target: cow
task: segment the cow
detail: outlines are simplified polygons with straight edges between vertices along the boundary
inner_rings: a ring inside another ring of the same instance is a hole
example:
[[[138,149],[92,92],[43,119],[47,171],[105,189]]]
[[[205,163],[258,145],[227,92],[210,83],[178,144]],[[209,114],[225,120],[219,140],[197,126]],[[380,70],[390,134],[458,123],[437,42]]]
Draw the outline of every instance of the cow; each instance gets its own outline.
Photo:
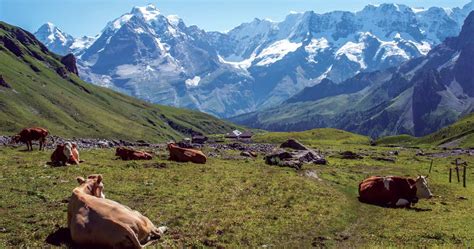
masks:
[[[83,161],[79,159],[79,153],[77,148],[77,144],[68,142],[64,144],[58,144],[51,156],[51,160],[52,164],[57,165],[63,166],[69,164],[73,164],[77,165],[81,162],[83,162]]]
[[[142,248],[160,239],[167,229],[166,227],[161,227],[157,228],[149,219],[137,211],[119,203],[105,198],[103,191],[104,187],[102,174],[89,175],[86,180],[82,177],[77,177],[79,186],[74,189],[69,201],[68,206],[67,224],[70,231],[71,239],[76,245],[88,247],[111,248],[132,248],[137,249]]]
[[[380,176],[372,176],[362,181],[359,185],[359,200],[362,202],[387,207],[409,207],[417,203],[419,199],[428,199],[434,196],[428,186],[427,179],[429,177],[419,176],[415,179],[393,176],[382,177]]]
[[[201,164],[205,164],[207,160],[206,156],[200,151],[198,150],[186,148],[182,148],[173,143],[169,143],[168,145],[168,149],[170,153],[169,161],[170,160],[180,162],[191,162]]]
[[[131,160],[150,160],[153,158],[152,155],[146,152],[140,151],[138,151],[131,149],[123,147],[119,147],[116,149],[116,153],[115,155],[126,161]]]
[[[49,134],[48,130],[44,128],[38,127],[35,127],[31,128],[27,128],[23,129],[20,133],[14,136],[13,135],[12,141],[16,143],[21,142],[25,143],[27,146],[27,150],[29,151],[33,151],[32,142],[33,141],[39,141],[39,150],[44,150],[45,144],[46,142],[46,138]]]

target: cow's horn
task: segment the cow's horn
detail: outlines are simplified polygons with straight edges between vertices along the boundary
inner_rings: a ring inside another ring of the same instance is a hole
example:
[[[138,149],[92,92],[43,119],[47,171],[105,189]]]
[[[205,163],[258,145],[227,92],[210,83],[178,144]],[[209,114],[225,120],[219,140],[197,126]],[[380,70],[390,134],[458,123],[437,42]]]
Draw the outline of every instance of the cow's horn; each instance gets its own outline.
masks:
[[[85,179],[82,177],[77,177],[76,180],[77,180],[79,184],[81,184],[85,182]]]
[[[99,174],[97,179],[97,183],[100,183],[101,182],[103,178],[101,174]]]

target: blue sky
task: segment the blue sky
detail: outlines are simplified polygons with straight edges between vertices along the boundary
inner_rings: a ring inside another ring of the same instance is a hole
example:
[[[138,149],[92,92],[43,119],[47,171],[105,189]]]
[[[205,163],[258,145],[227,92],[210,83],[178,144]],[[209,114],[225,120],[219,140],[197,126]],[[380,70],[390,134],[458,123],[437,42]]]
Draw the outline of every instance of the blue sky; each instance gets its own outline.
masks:
[[[291,11],[296,11],[300,12],[310,10],[320,13],[336,10],[346,10],[353,11],[362,9],[366,4],[376,4],[390,2],[404,4],[414,7],[428,7],[432,6],[451,7],[461,7],[471,0],[401,0],[397,1],[383,0],[0,0],[0,20],[22,27],[33,32],[42,24],[49,21],[55,24],[64,31],[74,36],[89,35],[96,35],[110,21],[124,13],[129,12],[133,6],[141,6],[151,3],[157,6],[164,15],[177,14],[184,20],[187,25],[194,24],[208,31],[226,31],[244,22],[251,21],[254,17],[265,18],[280,21]]]

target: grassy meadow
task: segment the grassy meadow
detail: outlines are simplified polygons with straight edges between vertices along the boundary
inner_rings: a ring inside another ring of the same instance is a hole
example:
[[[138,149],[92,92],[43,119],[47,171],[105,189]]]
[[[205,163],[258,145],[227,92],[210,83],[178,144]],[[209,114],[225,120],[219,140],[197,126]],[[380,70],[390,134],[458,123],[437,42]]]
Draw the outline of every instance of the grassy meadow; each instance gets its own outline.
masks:
[[[220,151],[218,157],[212,158],[204,165],[166,161],[167,154],[166,150],[155,150],[156,158],[151,161],[123,162],[115,159],[113,149],[81,150],[81,159],[86,161],[79,166],[53,167],[46,165],[51,152],[25,152],[18,148],[0,147],[0,247],[13,248],[33,248],[53,246],[45,242],[48,237],[66,226],[67,199],[77,184],[75,178],[95,173],[103,174],[106,197],[120,202],[143,213],[157,225],[167,225],[170,230],[155,247],[264,247],[287,248],[328,247],[341,248],[432,247],[465,248],[474,245],[474,170],[468,169],[468,185],[466,189],[457,183],[448,183],[448,170],[455,157],[435,158],[429,181],[433,193],[439,197],[428,200],[422,200],[412,209],[390,209],[359,203],[357,190],[359,181],[370,175],[387,175],[414,176],[418,174],[427,174],[431,157],[415,156],[416,149],[400,149],[395,163],[372,160],[372,156],[385,157],[391,148],[367,146],[359,136],[328,130],[331,134],[325,139],[297,137],[315,149],[321,149],[327,156],[329,165],[305,165],[301,171],[266,165],[261,154],[257,159],[240,158],[237,151]],[[365,159],[355,160],[342,160],[338,154],[340,148],[349,149],[363,155]],[[286,136],[282,133],[268,133],[256,136],[258,141],[278,142]],[[473,157],[461,156],[470,166],[474,164]],[[211,149],[205,147],[204,152],[210,153]],[[296,135],[286,134],[287,138]]]
[[[451,147],[474,148],[474,114],[470,113],[453,124],[446,127],[438,131],[423,137],[418,138],[408,135],[401,135],[385,137],[379,139],[375,142],[380,145],[403,145],[408,146],[431,147],[436,146]]]

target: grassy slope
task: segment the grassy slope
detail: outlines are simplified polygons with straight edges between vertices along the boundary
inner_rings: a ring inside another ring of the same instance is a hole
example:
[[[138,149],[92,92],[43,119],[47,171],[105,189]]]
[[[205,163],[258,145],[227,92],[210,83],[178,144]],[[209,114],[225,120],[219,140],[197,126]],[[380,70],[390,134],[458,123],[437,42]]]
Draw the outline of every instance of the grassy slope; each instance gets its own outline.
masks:
[[[81,152],[82,158],[87,161],[79,166],[52,168],[44,165],[52,151],[27,153],[10,148],[0,147],[0,241],[0,247],[44,247],[47,236],[66,224],[66,200],[76,185],[75,177],[98,173],[104,174],[106,198],[116,200],[142,212],[158,225],[167,225],[171,229],[162,242],[165,247],[219,246],[230,247],[258,247],[264,245],[279,247],[307,248],[312,245],[338,248],[395,247],[465,247],[474,243],[472,214],[474,210],[474,190],[472,181],[474,174],[470,169],[467,189],[456,183],[449,184],[447,180],[447,170],[453,158],[437,159],[429,179],[433,194],[442,196],[429,200],[422,200],[417,205],[418,211],[403,209],[389,209],[359,203],[357,199],[357,188],[359,181],[370,175],[409,175],[426,174],[430,158],[415,156],[415,150],[401,149],[396,163],[386,163],[373,160],[368,156],[361,160],[343,160],[338,158],[332,149],[322,149],[328,154],[329,166],[306,165],[305,169],[315,171],[322,181],[303,176],[303,172],[265,165],[261,154],[257,160],[210,158],[207,165],[183,164],[165,161],[167,151],[156,151],[160,156],[149,162],[126,162],[113,160],[113,150],[90,150]],[[336,137],[332,140],[326,137],[324,144],[343,145],[354,151],[371,155],[381,155],[388,149],[348,143]],[[296,134],[280,134],[266,134],[279,140],[286,139]],[[149,166],[164,162],[168,167],[157,169]],[[472,157],[462,156],[471,166],[474,162]],[[231,156],[238,152],[224,152]],[[465,197],[469,200],[459,200],[459,196]]]
[[[393,136],[389,137],[382,138],[377,141],[377,144],[384,145],[406,145],[429,146],[436,146],[459,140],[459,142],[455,144],[457,148],[458,147],[474,147],[474,114],[469,114],[457,122],[434,133],[420,138],[417,138],[406,135]]]
[[[356,144],[361,145],[369,145],[370,141],[368,137],[348,132],[341,130],[329,128],[323,128],[321,129],[316,129],[300,132],[275,132],[259,133],[254,136],[254,141],[258,142],[267,143],[272,143],[279,144],[285,141],[289,138],[293,138],[298,140],[303,143],[309,146],[318,147],[323,147],[327,148],[332,147],[336,147],[340,148],[345,147],[349,147]]]
[[[43,52],[38,44],[21,44],[12,32],[23,32],[17,28],[0,22],[0,38],[5,36],[15,41],[21,48],[24,54],[23,58],[15,56],[0,43],[0,75],[11,85],[13,89],[0,88],[0,132],[9,134],[13,134],[23,127],[36,125],[46,127],[55,135],[66,136],[116,138],[136,140],[161,141],[181,137],[192,130],[204,133],[223,133],[232,129],[232,125],[217,119],[207,114],[175,108],[149,104],[104,88],[98,87],[84,82],[71,73],[68,78],[64,79],[51,69],[62,67],[57,55]],[[40,55],[44,59],[44,63],[31,56],[32,51]],[[32,71],[32,67],[38,68],[39,72]]]

